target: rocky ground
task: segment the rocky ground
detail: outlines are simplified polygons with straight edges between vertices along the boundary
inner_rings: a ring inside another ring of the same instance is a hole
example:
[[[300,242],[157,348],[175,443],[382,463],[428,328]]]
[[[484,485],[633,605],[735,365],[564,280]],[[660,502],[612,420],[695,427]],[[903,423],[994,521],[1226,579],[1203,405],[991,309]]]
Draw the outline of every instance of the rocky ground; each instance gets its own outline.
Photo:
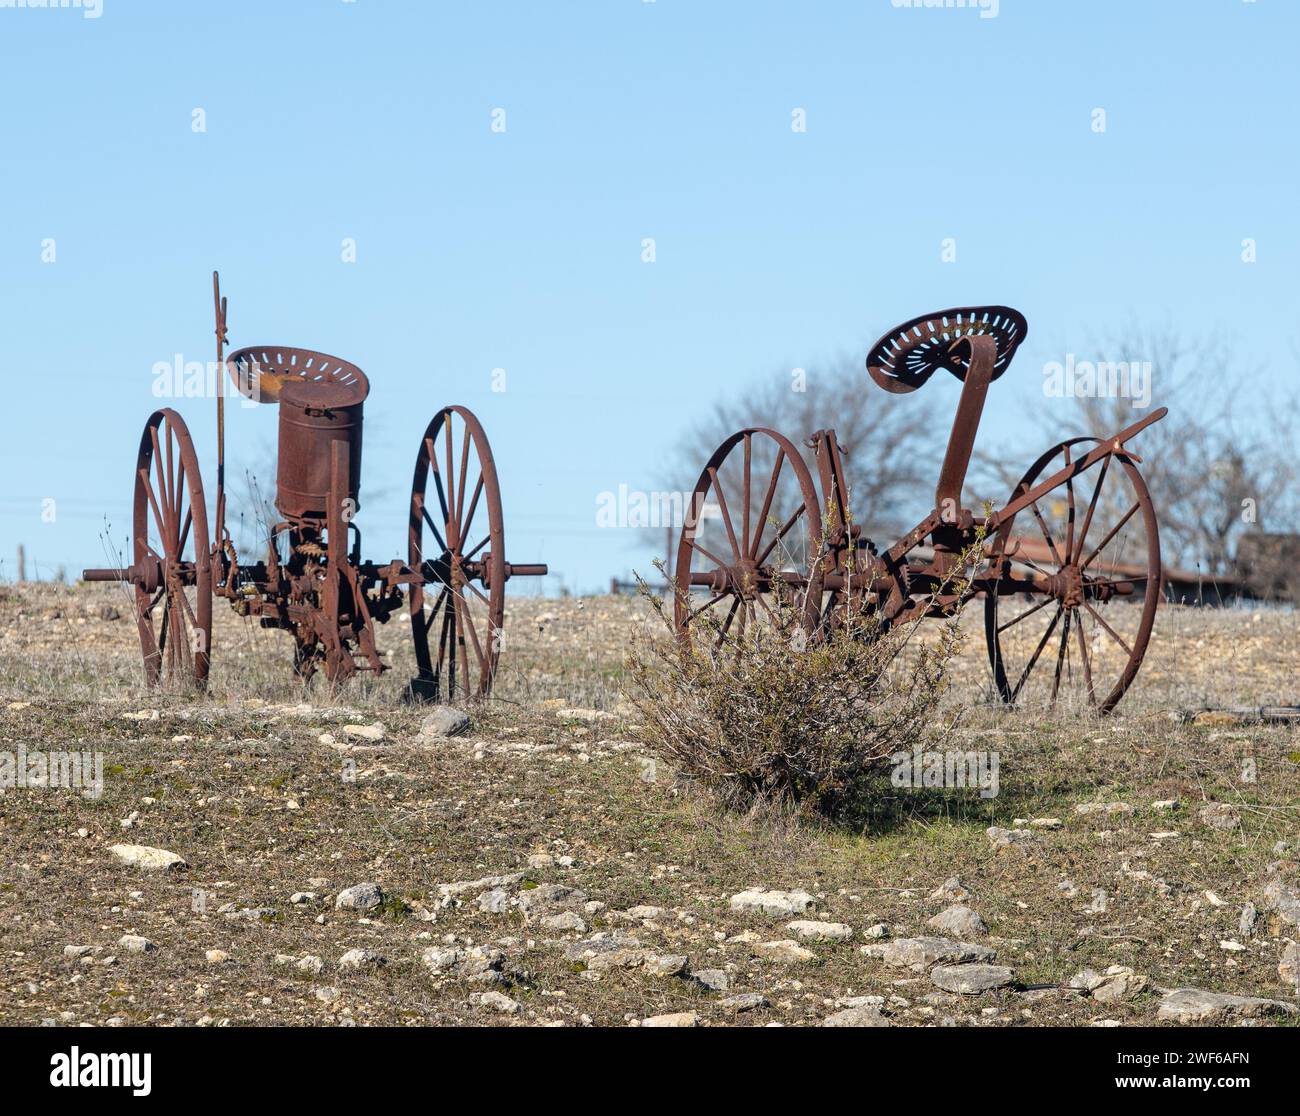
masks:
[[[895,1025],[1031,1026],[1297,1022],[1300,921],[1300,739],[1295,728],[1179,714],[1210,705],[1300,704],[1300,621],[1294,613],[1165,608],[1138,685],[1111,719],[1004,710],[990,702],[976,615],[943,718],[967,747],[998,751],[1000,795],[885,789],[866,833],[793,820],[728,815],[642,750],[618,678],[644,606],[631,599],[511,600],[499,699],[457,718],[400,703],[411,660],[398,622],[381,633],[394,671],[336,694],[293,683],[285,639],[218,611],[212,689],[206,697],[143,690],[130,608],[113,588],[0,588],[0,752],[82,750],[104,754],[103,796],[33,785],[1,794],[0,1024]]]

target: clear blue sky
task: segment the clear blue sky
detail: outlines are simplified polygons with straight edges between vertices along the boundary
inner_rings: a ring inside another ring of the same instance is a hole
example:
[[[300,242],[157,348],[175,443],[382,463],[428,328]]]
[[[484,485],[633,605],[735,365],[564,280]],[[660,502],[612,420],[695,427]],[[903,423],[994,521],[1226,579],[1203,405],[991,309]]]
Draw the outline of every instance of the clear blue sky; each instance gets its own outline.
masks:
[[[498,3],[103,0],[103,14],[0,8],[0,369],[5,389],[0,411],[0,572],[9,577],[20,541],[41,574],[105,562],[99,537],[107,513],[115,540],[127,534],[135,443],[150,410],[156,361],[211,358],[210,270],[219,267],[230,302],[233,345],[278,341],[353,359],[371,376],[360,520],[369,558],[400,555],[411,464],[423,426],[442,404],[461,401],[483,418],[504,479],[509,559],[549,562],[567,587],[587,591],[649,561],[639,533],[595,527],[599,491],[655,486],[683,422],[758,375],[864,349],[888,325],[946,305],[1003,301],[1028,315],[1031,339],[990,400],[989,435],[1003,434],[1041,387],[1041,364],[1132,318],[1238,337],[1261,384],[1297,385],[1300,131],[1300,6],[1290,0],[1002,1],[996,19],[968,10],[897,10],[889,0]],[[260,461],[276,433],[270,407],[231,412],[231,472]],[[215,435],[210,399],[179,403],[197,438],[211,498]],[[1240,262],[1245,237],[1258,241],[1258,263]],[[943,238],[957,239],[957,263],[940,261]],[[340,261],[345,237],[356,238],[357,263]],[[807,110],[807,132],[791,131],[793,109]],[[645,237],[656,239],[657,262],[640,260]],[[492,369],[505,368],[507,391],[492,392]],[[506,132],[491,131],[493,109],[506,109]],[[1097,107],[1108,114],[1104,135],[1090,126]],[[45,498],[56,500],[56,521],[41,521]],[[206,133],[192,130],[193,109],[206,113]]]

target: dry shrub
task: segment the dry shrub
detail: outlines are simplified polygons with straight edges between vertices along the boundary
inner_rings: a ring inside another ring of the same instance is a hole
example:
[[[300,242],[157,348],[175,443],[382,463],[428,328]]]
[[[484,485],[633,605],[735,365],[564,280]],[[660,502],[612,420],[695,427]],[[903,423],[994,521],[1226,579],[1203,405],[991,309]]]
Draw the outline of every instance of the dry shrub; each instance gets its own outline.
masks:
[[[707,613],[696,619],[689,647],[675,637],[669,598],[656,596],[642,584],[641,591],[654,613],[648,633],[637,637],[627,668],[627,695],[641,715],[643,743],[669,764],[712,791],[726,806],[743,809],[771,805],[834,814],[858,799],[892,754],[910,750],[947,686],[947,665],[962,639],[954,618],[941,621],[937,639],[921,647],[912,638],[919,620],[892,629],[860,616],[814,640],[808,640],[796,621],[794,605],[778,606],[775,618],[718,642],[720,624]]]

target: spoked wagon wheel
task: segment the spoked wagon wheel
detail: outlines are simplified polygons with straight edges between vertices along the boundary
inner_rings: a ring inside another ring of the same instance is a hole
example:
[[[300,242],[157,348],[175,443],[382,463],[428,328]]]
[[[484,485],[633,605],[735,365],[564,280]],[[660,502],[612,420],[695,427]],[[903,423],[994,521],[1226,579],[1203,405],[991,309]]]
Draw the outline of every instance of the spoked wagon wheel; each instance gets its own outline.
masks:
[[[200,470],[190,434],[182,418],[167,407],[152,414],[141,437],[136,469],[133,517],[134,579],[137,618],[147,683],[191,681],[200,689],[206,685],[210,665],[212,596],[208,525]]]
[[[428,425],[416,459],[412,491],[409,533],[409,565],[423,574],[423,581],[411,585],[409,604],[418,674],[411,686],[416,697],[442,701],[484,696],[492,689],[502,641],[506,571],[501,499],[492,451],[479,421],[466,407],[450,406],[439,412]]]
[[[985,595],[985,630],[994,680],[1003,702],[1038,701],[1054,706],[1059,702],[1108,714],[1133,682],[1146,650],[1162,590],[1160,549],[1156,516],[1146,484],[1128,455],[1110,455],[1057,487],[1002,524],[989,550],[1010,555],[1012,585],[1004,573],[998,590]],[[1083,457],[1098,443],[1094,438],[1075,438],[1051,448],[1032,466],[1013,494],[1013,499],[1047,476]]]
[[[680,638],[689,643],[693,630],[707,631],[715,646],[740,638],[758,622],[797,626],[810,635],[819,621],[821,601],[821,512],[816,486],[797,448],[781,434],[767,428],[749,428],[732,435],[715,451],[700,476],[687,510],[676,556],[674,622]]]

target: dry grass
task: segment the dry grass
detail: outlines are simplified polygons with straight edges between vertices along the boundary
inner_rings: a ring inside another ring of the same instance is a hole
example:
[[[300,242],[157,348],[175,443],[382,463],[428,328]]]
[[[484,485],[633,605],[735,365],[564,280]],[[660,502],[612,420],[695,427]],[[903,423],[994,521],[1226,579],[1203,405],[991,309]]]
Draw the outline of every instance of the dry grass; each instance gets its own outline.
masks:
[[[895,1025],[944,1021],[983,1026],[1155,1022],[1154,995],[1106,1006],[1060,992],[949,998],[917,976],[862,956],[856,942],[814,945],[816,964],[784,965],[758,957],[743,932],[784,938],[783,921],[731,912],[727,897],[751,885],[805,889],[817,896],[817,917],[916,935],[944,904],[927,897],[948,876],[962,877],[1001,957],[1023,983],[1060,983],[1081,968],[1128,963],[1156,983],[1288,998],[1276,966],[1289,927],[1263,906],[1263,886],[1279,872],[1295,881],[1295,857],[1273,848],[1300,835],[1300,738],[1283,727],[1203,728],[1169,721],[1171,707],[1294,701],[1300,643],[1294,614],[1163,610],[1147,665],[1116,717],[1101,722],[992,706],[975,615],[967,648],[952,664],[953,687],[924,729],[1001,753],[999,797],[882,788],[858,832],[820,822],[721,813],[637,745],[638,720],[619,696],[622,663],[642,617],[634,600],[511,601],[501,700],[478,710],[469,736],[433,741],[418,736],[420,714],[398,700],[410,655],[397,624],[380,633],[396,668],[377,683],[333,695],[293,683],[287,642],[218,612],[212,693],[205,697],[143,692],[132,626],[97,618],[110,590],[9,587],[0,597],[0,749],[78,747],[105,752],[106,792],[97,801],[50,789],[1,795],[0,951],[5,963],[0,1022],[186,1023],[535,1024],[551,1021],[613,1025],[663,1011],[696,1011],[703,1024],[817,1023],[845,995],[883,995]],[[502,915],[437,903],[437,884],[511,871],[580,889],[605,908],[583,916],[590,932],[630,929],[650,949],[688,955],[691,969],[727,969],[735,991],[761,991],[771,1006],[736,1016],[694,981],[617,970],[596,981],[562,954],[578,933],[547,929],[514,907]],[[499,947],[523,1015],[502,1017],[471,1001],[476,987],[431,976],[416,958],[446,937]],[[104,846],[122,840],[175,849],[190,869],[163,877],[117,866]],[[1061,829],[1038,831],[1027,855],[994,852],[983,829],[1045,815],[1062,818]],[[371,919],[333,909],[326,897],[364,879],[378,881],[396,902]],[[391,961],[376,973],[339,973],[335,962],[350,948],[371,948]],[[1261,905],[1260,929],[1241,951],[1224,950],[1246,901]],[[1198,815],[1205,802],[1235,804],[1242,823],[1231,831],[1209,828]],[[344,744],[343,724],[383,721],[388,742]],[[319,954],[328,966],[318,977],[272,964],[275,954]],[[115,944],[128,931],[154,939],[157,954],[125,955]],[[1122,800],[1133,814],[1077,816],[1077,803]],[[615,914],[637,903],[664,909],[650,922],[626,923]],[[225,904],[275,912],[263,918],[218,913]],[[98,947],[86,962],[63,956],[67,944]],[[530,869],[535,854],[574,858]],[[290,894],[316,890],[319,900],[295,906]],[[221,966],[204,960],[211,948],[231,955]],[[1097,890],[1107,894],[1105,911],[1088,911]],[[1171,815],[1152,807],[1164,798],[1181,803]],[[140,709],[158,711],[154,721],[123,717]]]

